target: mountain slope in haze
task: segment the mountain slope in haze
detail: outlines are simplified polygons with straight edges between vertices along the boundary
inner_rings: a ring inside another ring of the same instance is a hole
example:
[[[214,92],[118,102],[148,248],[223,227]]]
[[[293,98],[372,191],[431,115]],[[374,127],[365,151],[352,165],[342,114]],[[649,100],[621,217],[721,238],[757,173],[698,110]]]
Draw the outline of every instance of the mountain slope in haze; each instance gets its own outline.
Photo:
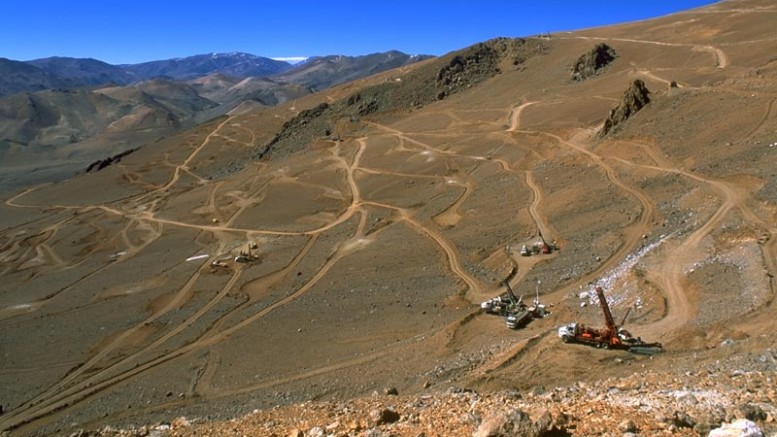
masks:
[[[274,80],[296,83],[313,89],[318,90],[391,69],[400,67],[431,58],[427,55],[410,55],[397,51],[391,51],[359,56],[347,56],[337,55],[312,57],[297,65],[292,69],[283,73],[273,76]]]
[[[115,84],[122,85],[127,84],[133,81],[133,76],[120,67],[109,64],[95,59],[87,58],[50,57],[30,61],[26,61],[27,64],[35,66],[48,73],[59,78],[68,83],[70,87],[79,87],[96,85]]]
[[[66,86],[68,82],[39,68],[21,61],[16,61],[4,58],[0,58],[0,97],[30,91],[35,91]]]
[[[180,83],[156,80],[123,87],[110,87],[87,90],[48,90],[0,98],[0,186],[6,189],[32,183],[52,181],[68,177],[85,168],[89,162],[155,141],[163,136],[171,135],[194,125],[194,116],[219,105],[199,96],[192,88]]]
[[[123,85],[144,80],[158,78],[180,80],[191,80],[216,74],[239,78],[278,76],[275,80],[279,82],[292,82],[308,88],[312,87],[319,90],[337,83],[343,83],[354,79],[428,58],[424,55],[411,56],[395,51],[361,56],[330,56],[314,58],[306,65],[296,68],[294,73],[287,77],[282,74],[293,69],[292,65],[286,62],[244,53],[213,53],[173,59],[159,60],[136,64],[112,65],[98,60],[87,58],[51,57],[22,62],[0,58],[0,96],[56,88],[74,88],[112,84]]]
[[[92,58],[51,57],[22,62],[0,58],[0,96],[56,88],[75,88],[113,84],[122,85],[156,78],[186,80],[218,73],[239,77],[266,76],[277,74],[292,68],[291,64],[244,53],[212,53],[181,58],[155,61],[136,64],[112,65]]]
[[[216,53],[196,55],[187,57],[134,64],[124,64],[119,66],[133,76],[137,80],[141,80],[161,77],[182,80],[186,80],[217,73],[235,77],[268,76],[281,73],[292,68],[292,65],[284,61],[279,61],[246,53],[235,52],[231,53]]]
[[[273,106],[316,91],[431,58],[425,55],[409,55],[396,51],[390,51],[362,56],[330,56],[310,58],[287,72],[263,78],[255,77],[242,79],[219,74],[199,78],[189,82],[206,97],[223,104],[219,110],[222,115],[244,102],[251,102],[253,106]]]
[[[97,172],[17,192],[0,203],[0,327],[3,353],[1,429],[16,435],[74,434],[81,430],[160,422],[171,435],[217,435],[197,423],[222,418],[218,435],[430,434],[468,435],[488,421],[489,405],[526,409],[510,414],[528,427],[557,424],[554,434],[706,435],[723,422],[746,417],[773,435],[777,413],[773,383],[777,362],[774,277],[777,273],[777,62],[774,58],[776,5],[770,0],[737,0],[649,20],[534,38],[490,40],[446,55],[337,86],[269,108],[225,115],[148,145]],[[594,289],[602,286],[613,317],[635,336],[664,346],[655,356],[563,342],[557,335],[558,326],[575,322],[599,328],[606,323]],[[481,313],[479,303],[505,292],[504,278],[517,295],[536,296],[551,314],[516,330],[506,329],[504,318]],[[576,61],[604,41],[618,55],[583,81],[573,79]],[[624,102],[632,109],[603,138],[599,134],[612,109]],[[538,244],[543,237],[559,250],[522,256],[520,247]],[[353,414],[355,397],[367,411]],[[446,409],[446,398],[464,401]],[[443,405],[430,419],[429,405]],[[639,80],[640,94],[627,92]],[[402,393],[386,400],[379,393]]]
[[[201,96],[215,102],[219,102],[219,106],[198,116],[199,120],[204,121],[228,113],[240,105],[256,108],[274,106],[310,94],[312,90],[301,85],[276,81],[268,78],[256,77],[240,78],[227,76],[218,73],[195,79],[187,82]]]
[[[157,80],[144,82],[128,87],[110,87],[91,90],[50,90],[0,99],[0,138],[32,147],[44,146],[54,147],[72,144],[119,125],[131,126],[135,129],[146,129],[151,127],[132,115],[147,110],[163,112],[171,124],[168,128],[190,119],[193,114],[217,105],[201,97],[191,88],[183,84]],[[130,123],[126,116],[135,120]]]

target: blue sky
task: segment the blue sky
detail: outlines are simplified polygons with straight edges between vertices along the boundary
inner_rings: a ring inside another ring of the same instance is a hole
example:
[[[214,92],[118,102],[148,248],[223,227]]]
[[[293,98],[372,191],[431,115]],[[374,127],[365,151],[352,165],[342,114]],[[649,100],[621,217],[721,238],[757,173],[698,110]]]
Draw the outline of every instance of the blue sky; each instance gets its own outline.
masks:
[[[541,0],[535,1],[499,0],[396,1],[232,0],[123,0],[3,0],[1,9],[3,18],[0,28],[0,56],[21,61],[51,56],[90,57],[116,64],[140,62],[214,52],[245,52],[268,57],[286,57],[336,54],[359,55],[396,49],[406,53],[440,55],[496,36],[519,37],[541,33],[585,28],[649,18],[713,3],[713,0],[648,0],[638,1],[616,0]]]

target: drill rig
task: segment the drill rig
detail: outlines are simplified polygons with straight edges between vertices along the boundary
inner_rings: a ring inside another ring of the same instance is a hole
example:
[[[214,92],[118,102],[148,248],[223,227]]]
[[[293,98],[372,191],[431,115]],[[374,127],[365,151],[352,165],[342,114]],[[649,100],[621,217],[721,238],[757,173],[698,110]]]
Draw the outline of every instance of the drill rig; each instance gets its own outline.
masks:
[[[659,352],[663,349],[661,343],[645,343],[640,337],[635,338],[626,330],[621,327],[629,313],[628,310],[620,325],[615,324],[602,288],[597,286],[595,290],[605,319],[605,328],[593,328],[580,323],[572,323],[561,326],[558,330],[558,336],[566,343],[578,343],[590,345],[601,348],[627,350],[631,352],[651,355]]]

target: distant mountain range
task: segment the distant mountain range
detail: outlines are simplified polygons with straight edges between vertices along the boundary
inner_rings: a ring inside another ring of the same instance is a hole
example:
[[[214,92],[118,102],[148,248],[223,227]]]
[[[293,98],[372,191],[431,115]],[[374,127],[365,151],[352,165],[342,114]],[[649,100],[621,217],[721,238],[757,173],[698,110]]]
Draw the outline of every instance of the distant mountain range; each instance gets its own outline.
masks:
[[[218,73],[229,76],[244,78],[257,76],[262,77],[282,73],[293,68],[292,64],[286,62],[239,52],[232,53],[215,53],[198,55],[182,58],[154,61],[137,64],[126,64],[117,66],[129,73],[134,80],[142,80],[163,77],[180,80],[186,80]]]
[[[34,66],[72,86],[87,86],[105,84],[111,83],[116,84],[127,84],[133,81],[134,77],[130,72],[119,66],[115,66],[98,60],[87,58],[83,59],[63,57],[49,57],[25,62],[26,64]]]
[[[240,78],[258,76],[262,77],[282,73],[295,67],[290,63],[244,53],[213,53],[180,58],[154,61],[136,64],[113,65],[95,59],[85,58],[52,57],[27,61],[18,61],[0,58],[0,97],[23,92],[31,92],[55,88],[75,88],[109,84],[116,85],[125,85],[151,79],[189,80],[217,73]]]
[[[128,65],[113,65],[94,59],[54,57],[23,62],[0,58],[0,187],[29,182],[31,177],[37,180],[53,180],[61,176],[50,172],[64,172],[68,176],[76,170],[60,165],[63,159],[77,166],[94,159],[112,155],[156,140],[225,114],[273,106],[339,84],[426,59],[432,56],[412,56],[396,51],[354,57],[337,55],[311,58],[296,65],[244,53],[209,54]],[[26,170],[18,174],[27,165],[35,166],[41,175],[37,176]],[[44,176],[41,161],[51,171]]]
[[[318,90],[357,79],[391,69],[414,63],[432,57],[425,55],[410,55],[397,51],[385,52],[353,57],[339,55],[312,57],[290,69],[277,75],[275,79],[302,85]]]
[[[236,78],[277,76],[277,80],[319,89],[406,64],[429,58],[425,55],[409,55],[396,51],[359,56],[344,56],[340,55],[309,58],[306,62],[294,65],[287,62],[240,52],[203,54],[180,58],[153,61],[135,64],[112,65],[96,59],[86,58],[52,57],[27,61],[19,61],[0,58],[0,97],[23,92],[31,92],[55,88],[77,88],[109,84],[116,85],[126,85],[150,79],[191,80],[214,74],[219,74]]]

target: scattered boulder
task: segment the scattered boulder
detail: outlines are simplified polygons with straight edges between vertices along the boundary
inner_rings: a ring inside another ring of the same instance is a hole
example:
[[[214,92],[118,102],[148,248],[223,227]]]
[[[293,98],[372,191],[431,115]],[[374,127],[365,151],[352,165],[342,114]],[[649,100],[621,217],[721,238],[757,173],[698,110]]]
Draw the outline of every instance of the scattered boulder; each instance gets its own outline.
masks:
[[[540,385],[537,385],[532,388],[531,393],[536,396],[540,396],[546,393],[546,390],[544,386]]]
[[[713,430],[707,435],[710,437],[763,437],[764,435],[760,428],[753,422],[745,419],[740,419],[731,423],[725,424],[719,428]]]
[[[610,110],[608,117],[603,126],[599,134],[600,137],[604,137],[616,127],[638,112],[651,101],[649,97],[650,92],[647,88],[642,80],[636,79],[624,94],[618,106]]]
[[[325,436],[325,432],[323,428],[319,427],[314,427],[310,429],[309,429],[307,434],[306,435],[310,437],[323,437]]]
[[[692,428],[696,425],[696,421],[690,416],[684,412],[677,411],[674,414],[673,422],[676,427],[681,428]]]
[[[633,421],[629,419],[626,419],[620,423],[618,427],[621,432],[626,433],[634,433],[638,431],[637,427]]]
[[[174,429],[186,428],[191,426],[191,424],[189,420],[185,417],[182,416],[175,419],[171,422],[171,427]]]
[[[472,437],[505,437],[520,436],[531,437],[540,435],[537,431],[528,414],[518,409],[514,409],[508,412],[501,411],[486,416]]]
[[[719,413],[710,409],[703,409],[700,411],[696,411],[693,417],[695,423],[693,429],[700,435],[706,435],[713,429],[719,427],[724,420],[724,412]]]
[[[397,411],[392,408],[386,408],[382,409],[375,409],[370,412],[370,417],[371,423],[375,426],[379,426],[384,424],[388,424],[396,422],[400,419],[400,415]]]
[[[535,424],[535,428],[540,435],[547,433],[554,429],[554,422],[552,414],[548,410],[544,410],[540,415]]]
[[[752,421],[761,421],[766,420],[767,416],[766,412],[759,406],[754,404],[745,404],[738,407],[734,413],[736,418],[740,419],[744,419]]]
[[[580,56],[573,66],[572,79],[576,81],[582,81],[592,76],[596,75],[605,67],[617,58],[617,54],[613,48],[604,43],[599,43],[590,51]]]

